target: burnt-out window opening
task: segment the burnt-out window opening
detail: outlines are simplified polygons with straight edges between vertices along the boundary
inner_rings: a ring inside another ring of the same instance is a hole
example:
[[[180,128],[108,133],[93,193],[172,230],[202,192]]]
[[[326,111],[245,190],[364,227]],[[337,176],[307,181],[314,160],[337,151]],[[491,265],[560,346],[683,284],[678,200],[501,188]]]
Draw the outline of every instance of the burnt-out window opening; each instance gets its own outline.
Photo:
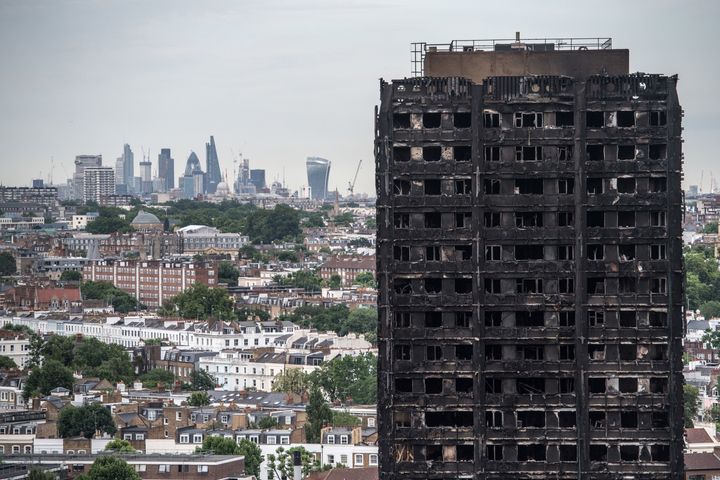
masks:
[[[443,382],[442,378],[433,377],[429,377],[424,379],[425,394],[441,394],[443,390]]]
[[[604,212],[600,211],[587,211],[586,214],[587,223],[587,227],[604,227]]]
[[[605,158],[605,153],[604,145],[600,144],[591,144],[586,146],[587,161],[603,161]]]
[[[404,229],[409,228],[410,220],[410,215],[405,213],[394,213],[394,228],[402,228]]]
[[[605,126],[604,111],[586,111],[586,126],[589,128],[601,128]]]
[[[399,294],[412,294],[412,287],[411,280],[407,278],[396,278],[393,283],[393,287],[395,292]]]
[[[455,245],[454,248],[455,256],[455,260],[470,260],[472,257],[472,246],[468,245]]]
[[[575,379],[571,377],[559,378],[559,393],[564,394],[569,394],[575,392]]]
[[[619,293],[623,294],[630,293],[637,293],[637,282],[636,278],[632,277],[618,277],[618,289]]]
[[[409,195],[411,186],[409,181],[400,179],[395,179],[393,182],[393,193],[396,195]]]
[[[670,449],[669,445],[665,444],[655,444],[651,446],[651,456],[653,461],[660,462],[668,462],[670,459]]]
[[[460,294],[468,294],[473,292],[472,284],[472,278],[461,277],[463,278],[455,278],[455,293]]]
[[[544,428],[546,423],[545,420],[545,412],[541,410],[521,411],[523,410],[517,412],[517,428]]]
[[[466,162],[471,160],[472,156],[472,150],[471,146],[454,146],[453,149],[453,157],[455,161],[460,162]]]
[[[668,424],[669,425],[667,412],[652,412],[651,417],[651,422],[652,428],[667,428]]]
[[[496,445],[490,444],[486,446],[486,453],[488,461],[499,461],[503,460],[503,445]]]
[[[470,444],[470,445],[465,444],[465,445],[456,445],[457,461],[460,462],[470,462],[474,461],[474,445]]]
[[[393,420],[395,428],[409,428],[411,425],[411,417],[409,412],[405,411],[393,411]]]
[[[558,147],[558,161],[569,161],[573,159],[573,154],[574,150],[572,145],[562,145]]]
[[[638,428],[638,416],[637,412],[631,411],[621,411],[621,428],[625,428],[636,429]]]
[[[527,361],[539,361],[544,360],[544,345],[520,345],[516,347],[516,352],[519,359]]]
[[[652,193],[659,193],[667,191],[667,181],[666,177],[650,177],[649,190]]]
[[[571,327],[575,325],[575,311],[559,311],[559,327]]]
[[[606,425],[606,411],[594,411],[590,410],[589,413],[589,424],[591,428],[596,429],[604,429]]]
[[[473,389],[473,379],[468,377],[460,377],[455,379],[455,389],[456,393],[472,393]]]
[[[486,245],[485,250],[485,261],[498,261],[502,260],[502,254],[501,256],[502,247],[499,245]]]
[[[629,228],[635,226],[635,211],[619,211],[617,215],[618,215],[618,228]]]
[[[441,346],[436,345],[426,346],[426,359],[429,361],[437,361],[443,359],[443,351]]]
[[[605,277],[588,277],[587,282],[587,294],[605,294]]]
[[[518,461],[546,461],[546,449],[545,445],[541,444],[517,444],[517,455]]]
[[[556,126],[561,127],[570,127],[574,126],[574,111],[556,111]]]
[[[636,256],[636,244],[622,244],[618,246],[618,257],[619,261],[624,262],[635,260]]]
[[[621,377],[618,382],[619,388],[620,393],[637,393],[638,379],[629,377]]]
[[[471,128],[472,118],[471,112],[454,112],[453,119],[454,127],[460,129],[467,128]]]
[[[538,278],[533,278],[529,279],[525,278],[516,279],[516,290],[518,294],[536,294],[543,293],[543,280]]]
[[[623,194],[632,194],[636,193],[636,179],[631,177],[618,177],[617,180],[617,189],[618,193]]]
[[[483,183],[484,189],[483,187],[484,194],[488,195],[495,194],[500,194],[500,180],[496,179],[484,179]]]
[[[424,161],[429,162],[441,161],[441,154],[442,150],[440,146],[427,146],[422,148],[422,152]]]
[[[519,378],[516,380],[517,394],[545,394],[545,378],[540,378],[534,377],[532,378]]]
[[[393,113],[393,125],[395,129],[408,129],[411,127],[410,114],[408,113]]]
[[[425,249],[425,260],[428,261],[440,261],[441,259],[440,247],[438,246],[427,246]]]
[[[524,228],[543,227],[543,212],[515,212],[515,221],[516,227],[520,228]]]
[[[633,361],[637,359],[637,348],[635,344],[620,344],[618,348],[618,353],[621,360],[628,361]]]
[[[574,194],[574,179],[565,178],[567,179],[558,179],[558,194]]]
[[[649,158],[652,160],[658,160],[665,159],[667,154],[667,144],[650,144],[649,149]]]
[[[431,428],[438,427],[473,427],[473,411],[447,411],[433,412],[429,411],[425,413],[425,422],[426,426]]]
[[[651,260],[665,260],[667,257],[666,249],[666,245],[662,244],[654,244],[650,246],[651,255],[650,256]]]
[[[595,195],[604,193],[604,178],[588,178],[586,182],[587,193],[591,195]]]
[[[472,192],[472,183],[471,179],[462,179],[458,180],[455,180],[455,194],[460,195],[470,195]]]
[[[621,461],[639,461],[639,445],[620,445],[620,455]]]
[[[650,216],[651,226],[659,226],[663,227],[666,226],[666,211],[651,211]]]
[[[557,260],[574,260],[574,247],[571,245],[561,245],[557,247]]]
[[[651,111],[649,117],[649,122],[650,126],[663,126],[667,124],[667,111]]]
[[[600,310],[588,310],[587,314],[589,326],[594,327],[600,327],[604,325],[604,311]]]
[[[411,325],[411,312],[395,312],[394,319],[394,324],[395,328],[409,328]]]
[[[473,352],[473,346],[466,344],[455,345],[455,356],[457,360],[472,360]]]
[[[648,315],[650,327],[656,327],[658,328],[667,326],[667,312],[650,311]]]
[[[485,146],[485,154],[484,158],[486,162],[500,162],[500,146]]]
[[[617,111],[616,118],[617,126],[626,128],[635,126],[635,111]]]
[[[406,378],[395,378],[395,390],[400,393],[412,393],[412,379]]]
[[[502,345],[485,345],[485,359],[491,361],[495,361],[502,360]]]
[[[486,377],[485,380],[485,393],[498,394],[502,393],[502,383],[501,379],[496,378]]]
[[[558,280],[558,293],[570,294],[574,293],[574,278],[562,278]]]
[[[607,453],[608,449],[607,445],[597,444],[591,444],[589,447],[589,457],[591,462],[607,462]]]
[[[425,112],[422,117],[423,127],[428,129],[435,128],[439,128],[441,125],[441,113],[437,112]]]
[[[588,385],[589,393],[606,393],[606,378],[596,378],[590,377],[588,380]]]
[[[393,147],[393,160],[396,162],[409,162],[411,159],[411,152],[410,147]]]
[[[604,246],[600,244],[587,244],[587,260],[604,260]]]
[[[484,285],[485,293],[492,294],[501,294],[501,283],[499,279],[490,279],[486,278],[484,281]]]
[[[394,355],[396,360],[411,360],[411,347],[408,345],[404,345],[400,344],[394,346]]]
[[[472,212],[461,212],[455,214],[455,228],[470,228],[472,221]]]
[[[545,326],[544,312],[540,310],[536,310],[532,311],[515,311],[515,323],[517,327],[525,328],[526,327],[541,327]]]
[[[588,344],[587,348],[588,356],[589,360],[601,361],[605,359],[606,347],[604,344]]]
[[[427,445],[425,448],[425,461],[443,461],[443,449],[442,445]]]
[[[577,421],[577,416],[575,411],[558,411],[558,419],[559,427],[564,428],[575,428]]]
[[[425,313],[425,328],[441,328],[443,325],[442,316],[442,312],[438,311],[429,311]]]
[[[619,323],[620,327],[625,328],[630,328],[637,327],[637,312],[634,310],[621,310],[618,315]]]
[[[538,161],[542,160],[543,150],[543,146],[516,146],[516,161],[521,162],[531,162]]]
[[[442,292],[442,278],[424,278],[424,284],[425,292],[429,294],[438,294]]]
[[[663,277],[659,278],[651,278],[651,287],[650,292],[654,294],[667,294],[667,279]]]
[[[486,423],[486,427],[491,428],[503,428],[503,414],[501,411],[489,410],[485,413]]]
[[[559,446],[559,458],[561,462],[573,462],[577,461],[577,445],[568,445],[564,444]]]
[[[484,321],[486,327],[500,327],[502,324],[502,312],[498,311],[484,311]]]
[[[455,321],[455,327],[460,328],[469,328],[472,320],[472,312],[466,311],[459,311],[454,313]]]
[[[562,227],[565,226],[573,226],[574,222],[574,217],[573,212],[572,212],[560,211],[562,212],[558,212],[558,226]]]
[[[618,154],[617,156],[618,160],[634,160],[636,156],[636,149],[635,145],[618,145]]]
[[[668,379],[663,377],[651,377],[649,383],[650,392],[656,394],[662,394],[667,393],[668,383]]]
[[[394,260],[399,261],[409,261],[410,257],[410,247],[402,245],[395,245],[393,248],[393,256]]]
[[[483,122],[484,128],[500,128],[500,114],[496,112],[489,111],[485,111],[483,114]]]
[[[424,228],[441,228],[442,224],[441,219],[442,218],[441,213],[437,212],[428,212],[424,214]]]
[[[543,179],[532,178],[528,179],[515,179],[515,194],[543,194],[544,190],[543,185]]]
[[[543,127],[543,112],[514,112],[514,123],[515,127],[522,128],[538,128]]]
[[[439,195],[442,193],[441,180],[437,179],[424,179],[424,191],[425,195]],[[408,192],[409,194],[409,187]]]
[[[483,218],[484,220],[484,227],[489,228],[500,227],[500,212],[484,212]]]

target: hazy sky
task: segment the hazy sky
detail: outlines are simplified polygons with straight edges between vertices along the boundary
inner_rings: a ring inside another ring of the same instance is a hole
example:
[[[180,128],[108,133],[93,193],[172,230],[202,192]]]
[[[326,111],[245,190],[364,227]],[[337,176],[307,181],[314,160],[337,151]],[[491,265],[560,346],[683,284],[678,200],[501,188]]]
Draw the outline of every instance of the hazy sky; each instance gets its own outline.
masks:
[[[534,1],[253,0],[245,1],[147,0],[0,0],[0,183],[26,185],[32,177],[48,177],[52,156],[56,162],[53,177],[57,183],[71,175],[76,154],[102,154],[105,165],[113,166],[125,143],[131,144],[137,162],[148,149],[155,168],[160,147],[172,148],[176,174],[182,170],[190,150],[197,152],[204,166],[204,142],[214,134],[222,168],[233,174],[233,152],[251,159],[251,168],[266,168],[268,181],[284,176],[292,189],[307,183],[304,164],[306,156],[320,156],[333,160],[330,185],[344,191],[359,159],[364,159],[355,191],[373,192],[373,106],[378,102],[379,78],[399,78],[410,75],[410,43],[414,41],[445,42],[455,39],[512,37],[517,29],[525,37],[612,36],[615,48],[630,48],[631,71],[679,74],[680,99],[685,111],[685,176],[688,183],[698,183],[704,169],[706,191],[712,169],[720,184],[720,163],[715,156],[720,140],[720,107],[715,82],[720,76],[720,31],[716,24],[720,11],[720,1]]]

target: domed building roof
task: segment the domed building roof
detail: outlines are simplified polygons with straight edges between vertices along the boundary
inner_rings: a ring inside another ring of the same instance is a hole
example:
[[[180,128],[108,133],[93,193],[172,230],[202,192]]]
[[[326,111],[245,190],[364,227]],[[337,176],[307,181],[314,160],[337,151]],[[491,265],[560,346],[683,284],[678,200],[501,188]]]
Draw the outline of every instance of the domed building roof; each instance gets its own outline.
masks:
[[[216,190],[216,195],[219,196],[225,196],[225,197],[230,195],[230,190],[228,184],[224,181],[222,181],[217,185]]]
[[[158,217],[151,213],[140,210],[136,216],[131,223],[131,225],[151,225],[162,224]]]

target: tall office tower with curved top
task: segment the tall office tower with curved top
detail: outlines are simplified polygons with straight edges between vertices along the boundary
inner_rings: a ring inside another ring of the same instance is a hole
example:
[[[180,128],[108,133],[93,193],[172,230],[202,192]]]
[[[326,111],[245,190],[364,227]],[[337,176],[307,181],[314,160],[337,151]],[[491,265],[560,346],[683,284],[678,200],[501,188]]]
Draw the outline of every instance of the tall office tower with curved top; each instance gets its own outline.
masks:
[[[222,180],[222,174],[220,169],[218,156],[213,135],[210,138],[210,142],[206,143],[206,171],[205,188],[206,192],[211,194],[215,193],[217,186]]]
[[[327,198],[328,188],[328,183],[331,164],[330,160],[325,159],[318,157],[308,157],[306,162],[308,181],[309,186],[311,187],[311,195],[313,200],[323,200]]]

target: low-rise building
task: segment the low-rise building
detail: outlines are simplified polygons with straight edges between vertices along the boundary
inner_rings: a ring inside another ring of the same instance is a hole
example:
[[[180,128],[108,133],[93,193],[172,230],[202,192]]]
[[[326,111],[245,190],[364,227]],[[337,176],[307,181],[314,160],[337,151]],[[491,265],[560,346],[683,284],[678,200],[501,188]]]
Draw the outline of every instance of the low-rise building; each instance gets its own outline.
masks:
[[[201,225],[190,225],[177,230],[177,234],[182,240],[183,251],[187,254],[228,254],[233,257],[237,257],[240,248],[249,242],[249,238],[239,233],[222,233],[217,229],[212,227]]]
[[[327,281],[337,274],[342,280],[342,285],[349,286],[353,284],[357,276],[361,273],[369,273],[375,276],[376,264],[375,256],[336,256],[330,258],[327,262],[323,263],[320,268],[320,275],[322,279]]]

